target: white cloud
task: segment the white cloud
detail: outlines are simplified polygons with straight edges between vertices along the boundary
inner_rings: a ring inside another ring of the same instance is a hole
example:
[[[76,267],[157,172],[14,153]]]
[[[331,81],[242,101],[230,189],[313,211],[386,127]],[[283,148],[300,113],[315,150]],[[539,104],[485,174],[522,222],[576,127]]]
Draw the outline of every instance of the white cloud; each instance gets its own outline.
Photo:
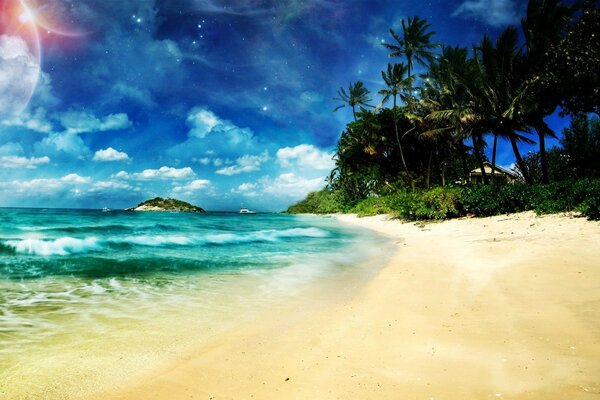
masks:
[[[12,116],[18,114],[26,107],[32,95],[38,80],[40,70],[40,66],[38,57],[32,53],[27,43],[20,36],[0,35],[0,116]]]
[[[34,145],[34,148],[37,153],[48,154],[64,153],[82,159],[86,158],[89,154],[90,150],[86,144],[83,141],[79,135],[67,133],[52,133]]]
[[[259,182],[262,188],[262,192],[292,199],[300,199],[306,196],[308,193],[322,189],[325,185],[325,181],[323,177],[311,179],[299,176],[293,173],[284,173],[273,179],[266,177],[262,178]]]
[[[63,182],[75,184],[84,184],[89,183],[93,180],[89,177],[83,177],[77,174],[73,173],[66,175],[59,179]]]
[[[199,107],[197,107],[191,110],[187,118],[187,122],[191,129],[188,134],[189,136],[193,137],[204,138],[217,127],[223,128],[224,127],[231,124],[227,121],[222,121],[211,111],[207,109]]]
[[[257,188],[257,184],[249,183],[242,183],[244,184],[240,184],[237,189],[240,192],[245,192],[253,190]]]
[[[196,176],[193,170],[189,167],[180,168],[180,169],[164,166],[157,169],[147,169],[141,172],[129,174],[125,171],[121,171],[114,175],[115,178],[124,179],[147,180],[177,180],[190,179]]]
[[[18,168],[35,169],[40,165],[50,163],[50,158],[46,156],[40,157],[29,157],[16,156],[4,156],[0,157],[0,167],[7,168]]]
[[[258,148],[265,148],[250,128],[240,128],[230,121],[222,119],[207,108],[195,107],[188,112],[187,123],[190,129],[187,140],[168,149],[165,154],[175,159],[184,160],[203,160],[208,166],[208,161],[198,156],[202,154],[206,158],[210,157],[215,167],[218,159],[223,161],[222,165],[228,165],[227,159],[234,159],[253,152]]]
[[[91,178],[72,173],[59,178],[48,178],[34,179],[27,181],[19,181],[3,182],[3,187],[7,188],[16,194],[22,194],[34,197],[38,195],[56,195],[65,190],[75,190],[79,185],[88,184],[91,182]]]
[[[245,155],[237,159],[234,165],[223,168],[216,171],[217,175],[218,174],[229,176],[256,171],[259,170],[261,165],[269,159],[268,153],[265,149],[265,151],[259,155]]]
[[[204,165],[206,165],[210,164],[211,160],[210,158],[206,157],[198,159],[196,159],[192,160]]]
[[[189,113],[187,119],[187,123],[190,128],[188,136],[202,139],[212,134],[218,136],[219,141],[225,141],[230,145],[235,146],[252,140],[254,135],[250,129],[246,128],[240,128],[230,121],[222,119],[207,108],[199,107],[195,107]]]
[[[123,171],[120,171],[116,174],[113,176],[120,179],[127,179],[131,176],[127,172],[122,170]]]
[[[211,184],[210,180],[201,179],[197,179],[199,180],[194,180],[190,182],[190,183],[186,185],[176,186],[172,189],[172,193],[177,195],[179,194],[190,195],[194,192],[199,190],[203,190],[209,188]]]
[[[94,161],[102,161],[106,162],[113,161],[126,161],[130,160],[129,156],[125,152],[120,152],[111,147],[101,150],[96,151],[93,158]]]
[[[257,192],[258,187],[258,184],[254,183],[242,183],[244,184],[240,184],[237,188],[231,189],[231,192],[234,193],[240,194],[246,197],[258,197],[259,195],[258,190]]]
[[[53,128],[52,124],[46,119],[46,111],[41,107],[37,107],[32,113],[25,111],[17,115],[5,119],[1,121],[1,124],[5,126],[15,126],[22,127],[37,132],[44,133],[48,133],[52,132]]]
[[[14,155],[18,155],[19,156],[24,154],[24,150],[22,145],[20,143],[14,142],[8,142],[1,146],[0,147],[0,156]]]
[[[138,191],[140,188],[135,188],[128,184],[122,181],[115,181],[110,180],[106,181],[98,181],[93,183],[90,188],[89,191],[93,193],[96,192],[105,192],[116,191],[129,190]]]
[[[334,163],[332,159],[334,153],[328,153],[319,149],[312,145],[306,144],[302,144],[294,147],[286,147],[278,150],[276,155],[280,166],[288,168],[296,166],[306,168],[310,168],[318,170],[330,170],[334,167]]]
[[[492,26],[503,26],[518,23],[520,16],[524,10],[525,1],[520,5],[516,4],[514,0],[465,0],[452,14],[453,18],[457,16],[468,18],[474,18],[482,21]]]
[[[112,88],[112,92],[117,95],[119,99],[123,99],[123,98],[135,101],[142,105],[146,107],[152,107],[156,105],[156,104],[149,90],[145,88],[141,88],[127,84],[123,82],[117,82]]]
[[[59,116],[59,120],[66,130],[65,132],[71,134],[77,134],[90,132],[113,131],[126,129],[132,126],[132,122],[128,118],[127,114],[123,113],[111,114],[104,117],[97,117],[90,113],[83,111],[75,111],[71,110],[66,112]]]

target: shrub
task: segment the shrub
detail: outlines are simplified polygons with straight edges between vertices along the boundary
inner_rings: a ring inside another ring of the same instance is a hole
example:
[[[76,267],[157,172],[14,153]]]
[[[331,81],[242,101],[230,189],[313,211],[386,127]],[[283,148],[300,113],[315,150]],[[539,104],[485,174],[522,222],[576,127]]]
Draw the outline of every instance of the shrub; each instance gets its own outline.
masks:
[[[468,213],[481,217],[533,210],[540,214],[561,212],[578,210],[590,219],[600,220],[600,179],[582,179],[580,180],[567,180],[546,185],[507,184],[503,185],[482,185],[457,188],[439,187],[423,191],[413,191],[401,190],[382,196],[370,197],[352,204],[342,197],[341,193],[325,189],[308,195],[306,199],[287,209],[291,213],[322,213],[351,212],[364,216],[382,214],[391,214],[405,220],[438,220],[458,217]]]
[[[432,219],[439,220],[451,218],[459,216],[462,210],[461,197],[461,193],[460,189],[438,187],[421,193],[417,202],[418,206],[414,212],[414,216],[416,220],[425,219]]]
[[[340,199],[340,194],[326,189],[321,190],[321,191],[309,193],[305,199],[289,207],[287,211],[289,213],[297,214],[302,213],[315,213],[320,214],[344,212],[344,208],[343,203]]]

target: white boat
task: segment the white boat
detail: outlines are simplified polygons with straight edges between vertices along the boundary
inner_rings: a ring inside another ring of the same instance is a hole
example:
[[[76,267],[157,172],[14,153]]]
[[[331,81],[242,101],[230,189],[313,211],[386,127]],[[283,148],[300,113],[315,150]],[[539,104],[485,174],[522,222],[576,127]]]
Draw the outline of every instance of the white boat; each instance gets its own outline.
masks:
[[[239,212],[241,214],[256,214],[256,211],[249,210],[248,208],[242,207]]]
[[[102,212],[110,212],[111,210],[111,209],[107,207],[103,207]]]

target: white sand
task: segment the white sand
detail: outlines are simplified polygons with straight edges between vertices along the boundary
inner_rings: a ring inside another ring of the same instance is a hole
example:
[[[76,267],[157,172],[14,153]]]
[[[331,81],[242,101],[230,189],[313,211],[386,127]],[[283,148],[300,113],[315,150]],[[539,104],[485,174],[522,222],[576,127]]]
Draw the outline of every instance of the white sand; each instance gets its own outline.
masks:
[[[294,307],[265,313],[252,324],[199,347],[169,365],[158,368],[151,374],[99,395],[100,399],[495,399],[600,399],[600,223],[564,216],[536,217],[532,212],[481,219],[461,219],[419,227],[377,217],[360,219],[348,215],[337,216],[340,221],[385,233],[397,240],[397,253],[373,280],[359,287],[351,298],[326,302],[320,307]]]

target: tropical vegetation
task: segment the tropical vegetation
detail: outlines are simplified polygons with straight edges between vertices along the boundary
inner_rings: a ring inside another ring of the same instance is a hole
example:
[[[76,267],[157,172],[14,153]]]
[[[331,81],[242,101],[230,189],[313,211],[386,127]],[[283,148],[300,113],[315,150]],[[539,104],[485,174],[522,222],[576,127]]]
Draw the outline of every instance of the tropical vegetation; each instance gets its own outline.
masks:
[[[390,29],[391,41],[383,44],[395,62],[387,65],[380,75],[385,88],[373,95],[361,81],[350,83],[348,90],[341,88],[336,99],[340,104],[335,111],[347,105],[352,109],[353,118],[342,133],[335,151],[335,167],[327,179],[327,187],[320,192],[310,194],[304,201],[290,208],[289,212],[348,212],[370,213],[389,212],[410,219],[444,218],[466,214],[483,215],[533,209],[542,212],[577,209],[591,217],[597,214],[600,192],[600,123],[598,119],[600,99],[600,9],[594,0],[586,0],[572,5],[556,0],[530,0],[520,27],[507,27],[495,40],[487,34],[471,48],[438,44],[429,22],[416,16],[401,21],[401,32]],[[506,184],[498,177],[497,156],[500,140],[509,143],[515,160],[514,169],[520,178],[517,184]],[[571,115],[571,126],[564,131],[559,147],[547,149],[546,139],[558,137],[546,120],[558,112],[563,116]],[[521,155],[521,143],[538,146],[539,151]],[[482,185],[469,184],[472,170],[480,171]]]

